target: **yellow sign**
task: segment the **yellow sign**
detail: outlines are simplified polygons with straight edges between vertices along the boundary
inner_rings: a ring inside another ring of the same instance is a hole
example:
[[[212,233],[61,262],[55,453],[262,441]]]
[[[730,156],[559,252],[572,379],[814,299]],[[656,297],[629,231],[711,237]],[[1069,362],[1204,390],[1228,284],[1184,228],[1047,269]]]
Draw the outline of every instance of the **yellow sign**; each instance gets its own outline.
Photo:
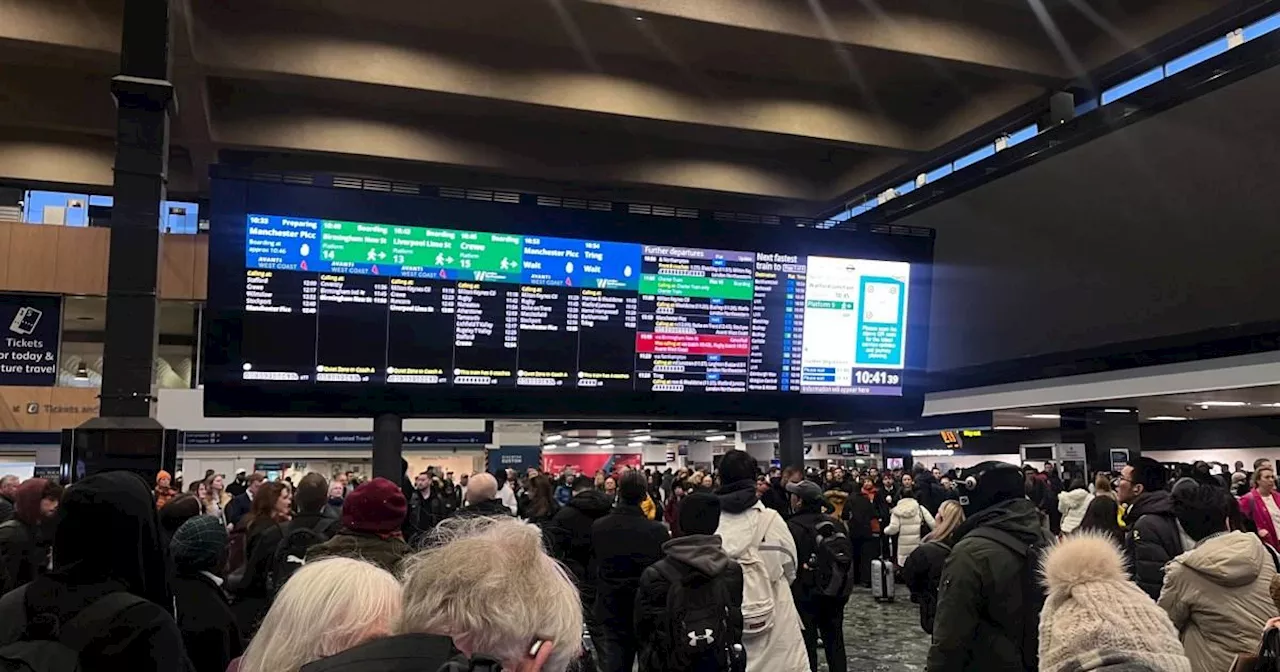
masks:
[[[59,431],[66,428],[74,428],[99,414],[99,389],[93,388],[2,386],[0,390],[0,431]]]

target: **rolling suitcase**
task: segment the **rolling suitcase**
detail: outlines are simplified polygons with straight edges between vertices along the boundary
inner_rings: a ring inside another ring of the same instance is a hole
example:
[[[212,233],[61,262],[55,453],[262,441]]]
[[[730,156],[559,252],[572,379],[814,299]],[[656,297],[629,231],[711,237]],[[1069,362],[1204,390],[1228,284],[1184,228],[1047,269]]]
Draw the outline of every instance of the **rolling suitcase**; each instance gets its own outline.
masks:
[[[872,596],[878,602],[892,602],[894,598],[895,578],[894,573],[895,569],[892,561],[881,558],[871,560]]]

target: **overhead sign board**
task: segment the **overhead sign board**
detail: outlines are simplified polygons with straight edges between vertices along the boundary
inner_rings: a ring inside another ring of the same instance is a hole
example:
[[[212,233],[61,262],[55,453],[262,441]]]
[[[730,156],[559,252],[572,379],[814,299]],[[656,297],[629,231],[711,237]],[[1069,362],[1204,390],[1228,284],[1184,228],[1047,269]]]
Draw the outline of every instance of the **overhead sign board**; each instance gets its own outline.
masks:
[[[187,446],[219,446],[252,445],[288,446],[293,445],[344,447],[370,447],[373,441],[373,433],[343,433],[264,431],[244,432],[184,432],[181,441]],[[406,432],[403,436],[403,445],[482,445],[492,442],[492,432]]]
[[[0,386],[52,386],[56,384],[61,316],[61,298],[56,296],[17,294],[0,294]]]

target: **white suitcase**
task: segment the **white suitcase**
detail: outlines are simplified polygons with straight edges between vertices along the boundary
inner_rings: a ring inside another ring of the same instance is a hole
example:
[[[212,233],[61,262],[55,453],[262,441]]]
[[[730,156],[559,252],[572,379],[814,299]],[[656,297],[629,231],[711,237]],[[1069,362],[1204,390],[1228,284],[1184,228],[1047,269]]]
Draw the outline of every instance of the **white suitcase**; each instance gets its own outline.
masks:
[[[892,602],[894,598],[895,578],[895,567],[892,561],[880,558],[871,560],[872,596],[878,602]]]

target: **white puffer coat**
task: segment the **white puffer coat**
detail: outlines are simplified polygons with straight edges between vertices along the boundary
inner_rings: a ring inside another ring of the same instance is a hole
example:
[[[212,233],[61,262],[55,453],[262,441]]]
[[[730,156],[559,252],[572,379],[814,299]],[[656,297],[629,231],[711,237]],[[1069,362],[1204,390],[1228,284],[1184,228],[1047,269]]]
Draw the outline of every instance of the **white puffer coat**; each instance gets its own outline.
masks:
[[[921,525],[926,523],[931,530],[936,524],[933,515],[913,498],[907,497],[900,500],[891,511],[891,520],[884,533],[889,536],[898,535],[898,545],[897,560],[898,566],[903,566],[908,556],[920,545],[923,534]]]
[[[1058,505],[1059,511],[1062,515],[1061,524],[1061,530],[1063,534],[1070,534],[1078,528],[1089,505],[1094,497],[1084,489],[1075,489],[1058,494]]]

